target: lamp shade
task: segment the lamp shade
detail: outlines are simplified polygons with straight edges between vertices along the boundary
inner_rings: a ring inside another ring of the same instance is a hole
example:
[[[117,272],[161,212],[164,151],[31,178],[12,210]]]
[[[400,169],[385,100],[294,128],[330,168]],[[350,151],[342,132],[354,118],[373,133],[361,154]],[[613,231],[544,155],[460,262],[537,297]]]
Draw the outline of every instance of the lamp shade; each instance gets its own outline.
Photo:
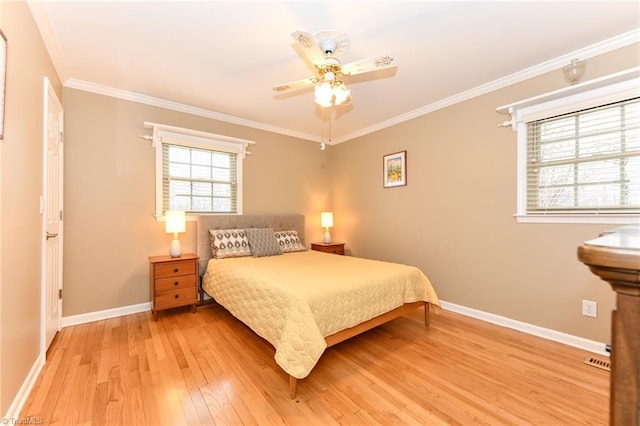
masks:
[[[333,216],[332,212],[322,212],[321,215],[321,226],[326,228],[327,227],[333,227]]]
[[[165,229],[167,233],[178,233],[185,232],[186,228],[185,213],[184,211],[174,210],[169,210],[165,212]]]

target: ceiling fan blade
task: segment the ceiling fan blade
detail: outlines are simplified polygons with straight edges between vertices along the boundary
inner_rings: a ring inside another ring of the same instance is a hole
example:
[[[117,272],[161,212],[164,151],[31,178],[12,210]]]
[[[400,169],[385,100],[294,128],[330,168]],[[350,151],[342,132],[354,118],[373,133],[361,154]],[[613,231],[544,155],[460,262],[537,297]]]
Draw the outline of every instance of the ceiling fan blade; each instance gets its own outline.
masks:
[[[320,79],[313,77],[312,78],[308,78],[296,81],[286,83],[281,85],[275,86],[272,89],[276,92],[281,92],[300,89],[308,86],[316,84]]]
[[[294,39],[304,54],[313,65],[316,66],[324,64],[325,60],[325,56],[323,52],[316,42],[313,36],[309,33],[301,31],[296,31],[291,34]]]
[[[373,57],[353,62],[346,64],[341,67],[341,73],[346,76],[359,74],[377,70],[395,67],[397,66],[397,58],[392,52],[387,54]]]

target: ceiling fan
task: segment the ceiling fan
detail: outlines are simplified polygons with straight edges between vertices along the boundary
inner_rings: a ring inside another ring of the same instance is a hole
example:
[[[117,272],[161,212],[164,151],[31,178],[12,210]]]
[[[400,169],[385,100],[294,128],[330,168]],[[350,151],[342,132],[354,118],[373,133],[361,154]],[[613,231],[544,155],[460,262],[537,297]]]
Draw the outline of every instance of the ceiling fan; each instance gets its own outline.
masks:
[[[350,92],[339,78],[380,70],[397,66],[397,57],[392,53],[372,57],[342,65],[338,58],[348,50],[350,42],[346,34],[334,31],[323,31],[314,35],[303,31],[296,31],[291,35],[306,57],[316,70],[316,76],[272,87],[274,91],[279,92],[301,89],[315,84],[315,102],[324,107],[341,104],[347,104],[351,101]]]

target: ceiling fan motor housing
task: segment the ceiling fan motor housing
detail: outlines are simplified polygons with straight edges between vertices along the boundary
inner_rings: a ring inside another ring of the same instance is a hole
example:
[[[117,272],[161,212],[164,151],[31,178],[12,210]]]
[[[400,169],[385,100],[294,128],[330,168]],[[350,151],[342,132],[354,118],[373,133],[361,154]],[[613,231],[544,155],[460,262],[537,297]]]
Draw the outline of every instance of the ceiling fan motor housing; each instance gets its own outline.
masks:
[[[337,43],[335,39],[326,39],[321,41],[320,46],[324,53],[328,55],[330,55],[335,51],[337,47]]]
[[[350,45],[350,41],[348,37],[345,33],[329,30],[331,31],[321,31],[315,34],[314,37],[318,45],[325,55],[330,56],[340,56],[346,52]]]

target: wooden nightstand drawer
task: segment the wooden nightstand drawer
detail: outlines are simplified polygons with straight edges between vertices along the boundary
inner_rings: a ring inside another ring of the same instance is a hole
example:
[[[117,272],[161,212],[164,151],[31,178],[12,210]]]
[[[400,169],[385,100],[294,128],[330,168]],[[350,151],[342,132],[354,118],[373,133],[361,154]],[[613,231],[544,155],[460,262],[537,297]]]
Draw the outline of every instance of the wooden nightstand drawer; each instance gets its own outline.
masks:
[[[168,262],[155,264],[155,278],[173,277],[177,276],[186,275],[191,275],[196,274],[196,269],[197,263],[192,261],[174,261]]]
[[[331,246],[333,247],[329,247],[323,251],[327,252],[325,253],[330,253],[335,254],[344,255],[344,246],[339,246],[341,247],[335,246]]]
[[[345,253],[344,246],[346,245],[343,243],[311,243],[311,249],[313,250],[331,254],[344,255]]]
[[[189,304],[193,304],[197,303],[196,287],[191,288],[186,288],[158,293],[155,299],[156,303],[155,309],[164,309],[182,306]]]
[[[156,294],[165,291],[170,291],[185,288],[195,288],[196,280],[196,275],[185,275],[183,276],[172,277],[166,278],[157,278],[155,284],[155,290]]]

